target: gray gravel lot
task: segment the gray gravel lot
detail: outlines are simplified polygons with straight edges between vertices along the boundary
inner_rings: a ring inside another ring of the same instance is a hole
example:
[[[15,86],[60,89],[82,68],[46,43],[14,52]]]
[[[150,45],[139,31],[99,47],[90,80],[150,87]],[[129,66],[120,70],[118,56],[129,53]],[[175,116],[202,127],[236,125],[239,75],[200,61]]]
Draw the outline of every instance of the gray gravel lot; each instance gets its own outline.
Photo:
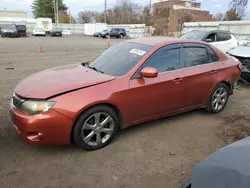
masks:
[[[250,88],[239,88],[230,99],[227,107],[221,114],[213,115],[208,114],[202,110],[195,111],[143,124],[121,131],[118,137],[107,147],[97,151],[87,152],[74,146],[52,147],[39,147],[27,144],[20,140],[12,126],[9,116],[8,105],[14,87],[19,80],[35,72],[60,65],[80,63],[92,58],[107,47],[107,40],[103,39],[81,36],[73,36],[60,38],[38,37],[5,39],[0,38],[0,164],[0,187],[7,188],[19,187],[24,188],[44,187],[73,188],[114,188],[121,187],[150,188],[154,187],[171,188],[177,187],[184,182],[191,175],[191,166],[223,146],[250,134]],[[40,44],[45,53],[36,54],[36,44]],[[112,45],[123,40],[111,39]]]

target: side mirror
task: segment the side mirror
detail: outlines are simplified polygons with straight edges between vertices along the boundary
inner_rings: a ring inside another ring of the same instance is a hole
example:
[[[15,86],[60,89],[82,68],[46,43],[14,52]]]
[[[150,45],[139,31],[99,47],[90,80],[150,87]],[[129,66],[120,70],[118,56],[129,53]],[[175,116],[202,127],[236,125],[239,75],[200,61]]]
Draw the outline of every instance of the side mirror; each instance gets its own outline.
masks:
[[[154,78],[158,76],[158,71],[154,68],[148,67],[146,67],[142,69],[140,73],[141,76],[143,77],[150,78]]]
[[[204,41],[208,42],[212,42],[212,39],[207,39]]]

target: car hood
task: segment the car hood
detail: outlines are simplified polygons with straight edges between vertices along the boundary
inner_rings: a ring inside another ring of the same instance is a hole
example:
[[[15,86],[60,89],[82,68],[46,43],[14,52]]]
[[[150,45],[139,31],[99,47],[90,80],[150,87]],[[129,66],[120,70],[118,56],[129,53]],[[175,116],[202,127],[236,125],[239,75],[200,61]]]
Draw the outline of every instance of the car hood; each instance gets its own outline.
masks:
[[[50,69],[40,72],[34,74],[26,78],[19,83],[16,87],[14,91],[16,94],[24,98],[45,99],[57,95],[83,88],[91,86],[113,80],[115,77],[99,73],[93,70],[89,69],[85,67],[81,65],[71,65],[58,67]]]
[[[228,53],[234,56],[243,57],[250,57],[250,46],[239,46],[229,51]]]

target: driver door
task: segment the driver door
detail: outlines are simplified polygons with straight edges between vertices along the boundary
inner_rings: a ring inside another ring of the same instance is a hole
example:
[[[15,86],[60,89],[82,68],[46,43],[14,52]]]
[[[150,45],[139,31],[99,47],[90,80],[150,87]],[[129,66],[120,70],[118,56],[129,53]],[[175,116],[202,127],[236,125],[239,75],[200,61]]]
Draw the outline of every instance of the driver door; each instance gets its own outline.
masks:
[[[174,113],[183,108],[184,103],[183,101],[185,100],[182,96],[184,88],[181,75],[182,71],[181,69],[184,68],[184,62],[182,59],[180,52],[181,45],[177,44],[164,47],[155,52],[144,64],[138,71],[130,80],[130,87],[129,91],[131,98],[129,101],[131,101],[130,105],[131,113],[131,123],[135,123],[138,121],[166,114]],[[145,67],[152,67],[158,69],[158,76],[155,78],[146,78],[140,76],[140,71]]]

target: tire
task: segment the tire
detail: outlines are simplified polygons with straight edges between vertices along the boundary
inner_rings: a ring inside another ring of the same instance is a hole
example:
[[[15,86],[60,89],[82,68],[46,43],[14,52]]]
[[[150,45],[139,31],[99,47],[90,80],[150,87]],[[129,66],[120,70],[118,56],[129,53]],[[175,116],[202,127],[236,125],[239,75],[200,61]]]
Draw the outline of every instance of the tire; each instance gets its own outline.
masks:
[[[1,35],[2,38],[5,38],[5,35]]]
[[[210,113],[216,114],[217,113],[221,113],[219,112],[223,111],[227,104],[230,94],[229,89],[227,85],[223,83],[220,84],[214,88],[211,95],[209,99],[209,102],[206,108],[204,109]],[[214,102],[217,101],[219,102]]]
[[[81,114],[77,120],[72,131],[72,136],[73,140],[78,146],[83,148],[87,150],[96,150],[104,147],[111,142],[115,135],[116,135],[119,125],[119,119],[115,111],[109,107],[105,105],[101,105],[89,109]],[[107,120],[109,117],[109,121],[104,124],[104,120]]]
[[[119,38],[123,38],[124,37],[122,33],[121,35],[120,33]]]

